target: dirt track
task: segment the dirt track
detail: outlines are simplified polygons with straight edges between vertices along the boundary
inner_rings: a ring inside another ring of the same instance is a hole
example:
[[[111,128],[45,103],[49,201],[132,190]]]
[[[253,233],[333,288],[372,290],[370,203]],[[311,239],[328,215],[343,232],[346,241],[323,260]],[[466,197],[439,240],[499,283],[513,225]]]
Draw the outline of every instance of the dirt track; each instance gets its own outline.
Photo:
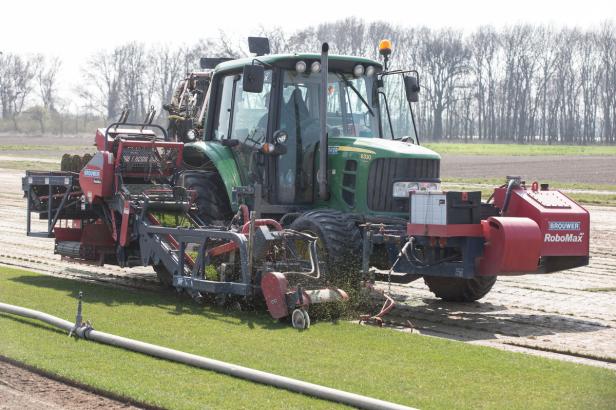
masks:
[[[421,333],[527,352],[608,367],[616,370],[616,208],[602,207],[590,207],[592,224],[591,241],[591,264],[586,267],[549,275],[533,275],[518,277],[500,277],[492,292],[479,302],[469,305],[444,303],[433,297],[421,280],[408,285],[391,287],[397,299],[404,304],[393,313],[410,320]],[[147,279],[153,288],[157,280],[150,268],[136,268],[125,271],[115,266],[94,267],[63,262],[53,252],[53,240],[25,237],[25,202],[20,191],[21,172],[0,169],[0,264],[22,267],[45,273],[66,273],[87,279],[92,272],[105,273],[110,280],[127,276]]]
[[[616,184],[616,158],[609,156],[588,156],[572,157],[550,156],[488,156],[466,155],[462,156],[442,154],[441,171],[441,177],[469,178],[494,177],[502,177],[504,182],[506,175],[520,175],[528,181],[551,181],[608,184]]]
[[[55,410],[66,409],[107,409],[111,410],[128,409],[139,409],[137,407],[104,397],[86,390],[66,384],[62,382],[45,377],[37,373],[4,361],[0,359],[0,410],[28,410],[51,409]]]
[[[613,156],[543,156],[461,155],[443,154],[441,164],[441,177],[470,178],[497,177],[503,178],[508,175],[521,175],[528,181],[536,180],[551,181],[608,184],[616,184],[616,161]],[[21,160],[37,161],[42,158],[45,162],[54,161],[59,161],[64,151],[59,151],[49,148],[59,146],[69,148],[72,154],[81,154],[94,151],[93,144],[93,134],[58,136],[40,136],[0,135],[0,168],[2,160],[7,160],[11,157],[17,157]]]

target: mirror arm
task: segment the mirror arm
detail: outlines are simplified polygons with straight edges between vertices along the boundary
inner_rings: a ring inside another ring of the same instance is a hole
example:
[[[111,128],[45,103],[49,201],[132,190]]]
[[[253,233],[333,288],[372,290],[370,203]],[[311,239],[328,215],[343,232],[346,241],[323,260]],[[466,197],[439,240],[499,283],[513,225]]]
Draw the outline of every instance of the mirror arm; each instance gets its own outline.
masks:
[[[379,94],[382,95],[383,99],[384,99],[386,111],[388,119],[389,126],[392,140],[395,138],[390,113],[387,97],[383,91],[379,91]]]
[[[257,62],[263,66],[266,67],[270,68],[274,67],[274,65],[269,63],[264,62],[254,57],[251,63],[253,65]]]
[[[407,100],[409,107],[411,115],[411,118],[415,135],[416,145],[420,145],[419,136],[417,131],[415,118],[414,113],[411,102]]]

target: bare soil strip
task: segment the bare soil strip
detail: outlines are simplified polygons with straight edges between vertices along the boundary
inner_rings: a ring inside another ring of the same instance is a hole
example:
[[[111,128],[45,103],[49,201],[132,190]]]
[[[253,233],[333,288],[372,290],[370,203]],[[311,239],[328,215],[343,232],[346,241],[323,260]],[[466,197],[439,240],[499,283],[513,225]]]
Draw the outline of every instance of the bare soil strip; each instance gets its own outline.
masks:
[[[392,311],[392,321],[404,323],[409,319],[415,328],[421,333],[493,346],[508,350],[517,350],[616,369],[616,209],[609,207],[589,207],[591,214],[591,264],[586,267],[549,275],[501,276],[492,291],[481,301],[470,304],[445,303],[435,298],[420,280],[404,286],[392,286],[392,293],[402,306]],[[20,191],[20,172],[0,169],[0,194],[3,198],[0,204],[0,264],[24,268],[48,274],[60,274],[82,280],[92,280],[157,289],[155,274],[151,268],[120,269],[114,266],[96,267],[65,262],[53,253],[53,240],[25,237],[25,204]],[[387,284],[381,283],[380,287],[387,290]],[[43,227],[41,222],[32,225]]]
[[[498,156],[458,155],[443,154],[441,164],[441,177],[456,178],[465,178],[504,177],[510,175],[518,175],[529,181],[554,181],[586,183],[616,184],[616,158],[608,156],[582,156],[578,157],[544,156]]]
[[[75,383],[63,381],[54,376],[48,375],[0,356],[0,410],[79,409],[106,409],[110,410],[129,409],[140,409],[144,407],[137,407],[92,391],[84,386],[79,386]]]

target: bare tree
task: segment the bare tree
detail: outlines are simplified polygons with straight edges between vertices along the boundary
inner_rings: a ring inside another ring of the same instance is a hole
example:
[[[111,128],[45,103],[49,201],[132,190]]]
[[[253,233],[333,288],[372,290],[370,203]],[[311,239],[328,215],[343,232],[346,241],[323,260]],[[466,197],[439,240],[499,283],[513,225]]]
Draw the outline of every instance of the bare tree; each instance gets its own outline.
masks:
[[[58,75],[62,64],[60,58],[56,57],[49,59],[39,55],[36,61],[36,80],[40,99],[45,110],[52,113],[56,112],[57,87]]]
[[[585,30],[534,25],[515,25],[500,29],[481,27],[467,35],[455,30],[395,26],[385,22],[369,22],[353,17],[287,31],[277,27],[260,27],[255,33],[269,38],[272,53],[319,52],[321,43],[327,41],[333,53],[355,55],[379,59],[378,46],[380,39],[388,38],[394,45],[390,68],[415,68],[421,75],[422,97],[414,107],[419,132],[423,137],[439,140],[443,138],[497,142],[586,144],[591,143],[616,143],[616,24],[611,20],[594,29]],[[174,88],[185,73],[198,69],[199,57],[243,57],[250,54],[245,43],[221,31],[216,39],[203,39],[178,47],[156,45],[146,49],[143,44],[129,43],[108,52],[97,53],[88,61],[80,91],[89,108],[113,120],[125,105],[138,117],[152,105],[159,105],[170,100]],[[44,113],[57,110],[56,81],[60,63],[57,59],[34,61],[30,58],[10,53],[0,56],[0,101],[2,117],[17,125],[17,117],[25,108],[44,125]],[[398,93],[392,93],[389,103],[395,133],[401,133],[410,123],[402,113],[409,110],[401,87]],[[31,97],[33,88],[39,92],[40,104]],[[38,104],[42,107],[40,112],[32,107]]]
[[[144,117],[148,107],[146,104],[152,100],[152,87],[148,87],[146,83],[146,78],[147,60],[145,48],[143,44],[135,43],[130,43],[120,48],[123,58],[122,76],[119,77],[120,81],[120,96],[122,104],[130,110],[131,118],[136,119]]]
[[[80,91],[81,97],[88,103],[88,108],[104,115],[108,120],[116,118],[121,110],[121,96],[122,78],[124,74],[126,59],[123,48],[120,47],[110,52],[101,51],[93,56],[88,63],[84,73],[85,84]]]
[[[17,119],[25,107],[25,103],[33,88],[33,79],[35,75],[35,66],[32,59],[9,53],[10,54],[0,56],[0,101],[2,101],[2,114],[3,118],[11,118],[15,130],[19,131]]]
[[[434,125],[433,126],[432,137],[437,140],[443,138],[443,114],[452,104],[456,98],[456,90],[462,86],[463,76],[467,71],[470,54],[469,49],[463,41],[461,32],[448,29],[436,32],[425,29],[420,32],[421,42],[421,62],[429,80],[427,89],[432,108]]]
[[[182,76],[185,65],[185,58],[188,51],[185,47],[181,47],[173,49],[168,46],[156,46],[150,50],[148,58],[149,62],[151,81],[156,84],[156,89],[155,93],[159,100],[161,108],[158,112],[162,112],[162,104],[166,103],[170,101],[175,87]]]
[[[601,96],[602,98],[603,136],[605,143],[612,143],[616,142],[616,138],[614,134],[616,131],[616,39],[616,27],[614,22],[607,22],[602,25],[597,37],[601,58],[601,65],[603,84]]]

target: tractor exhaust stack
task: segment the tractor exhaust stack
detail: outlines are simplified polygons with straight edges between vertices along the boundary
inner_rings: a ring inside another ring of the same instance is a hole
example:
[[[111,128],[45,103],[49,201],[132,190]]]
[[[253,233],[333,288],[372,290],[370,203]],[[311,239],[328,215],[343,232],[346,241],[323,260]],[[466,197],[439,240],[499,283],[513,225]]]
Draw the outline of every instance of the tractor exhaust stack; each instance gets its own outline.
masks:
[[[327,122],[327,102],[328,80],[328,56],[329,46],[327,42],[322,44],[321,61],[321,78],[320,109],[319,118],[320,116],[320,131],[319,168],[317,176],[319,187],[319,198],[322,200],[329,200],[328,173],[328,145]]]

